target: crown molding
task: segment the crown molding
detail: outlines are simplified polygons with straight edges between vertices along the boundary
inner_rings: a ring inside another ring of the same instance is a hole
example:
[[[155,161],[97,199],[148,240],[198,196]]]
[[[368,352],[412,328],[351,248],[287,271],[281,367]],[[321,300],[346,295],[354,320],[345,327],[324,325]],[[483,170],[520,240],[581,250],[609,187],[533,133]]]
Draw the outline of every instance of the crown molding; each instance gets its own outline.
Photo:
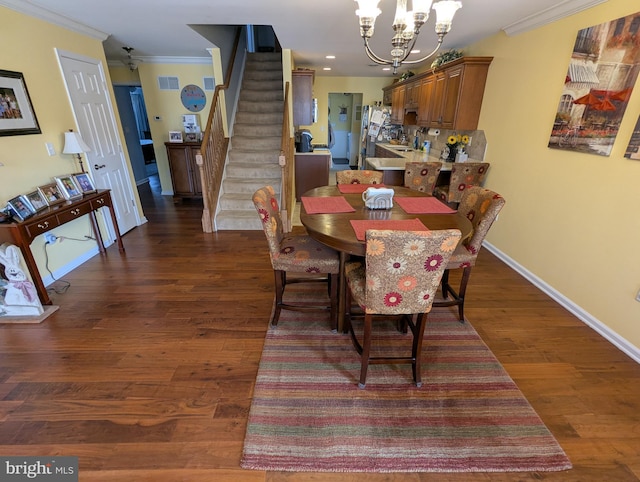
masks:
[[[561,19],[572,15],[607,1],[608,0],[565,0],[554,6],[531,15],[524,18],[507,26],[502,29],[508,36],[512,36],[529,31],[544,25],[549,24]]]
[[[34,5],[27,0],[0,0],[0,5],[26,15],[40,19],[78,33],[83,34],[102,41],[108,38],[109,34],[85,25],[63,16],[50,11],[38,6]]]

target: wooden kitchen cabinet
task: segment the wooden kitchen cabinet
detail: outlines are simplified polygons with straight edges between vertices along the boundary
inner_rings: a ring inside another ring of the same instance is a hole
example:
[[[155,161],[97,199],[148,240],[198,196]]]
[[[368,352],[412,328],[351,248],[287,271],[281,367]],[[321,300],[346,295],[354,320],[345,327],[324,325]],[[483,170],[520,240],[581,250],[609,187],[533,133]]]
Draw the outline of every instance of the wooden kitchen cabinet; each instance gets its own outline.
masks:
[[[404,119],[405,107],[405,85],[393,87],[392,94],[392,105],[390,119],[391,123],[396,124],[403,124]]]
[[[201,143],[195,142],[171,143],[165,143],[169,164],[174,194],[175,197],[187,198],[189,197],[198,198],[202,197],[202,190],[199,169],[196,163],[195,158],[197,152],[201,147]]]
[[[435,83],[435,76],[428,76],[420,81],[419,92],[419,102],[417,114],[417,125],[422,126],[429,126],[433,114],[432,111],[432,102]]]
[[[432,114],[428,126],[432,127],[461,130],[473,130],[477,128],[488,70],[492,58],[480,57],[464,57],[444,65],[441,71],[435,73],[436,78],[432,98]]]
[[[409,110],[413,111],[417,111],[420,103],[419,92],[420,94],[420,81],[412,82],[406,85],[405,90],[405,96],[404,101],[405,111]]]
[[[313,124],[313,84],[315,71],[311,70],[292,70],[292,88],[293,110],[293,120],[294,126],[309,125]]]
[[[473,130],[477,128],[488,70],[493,57],[464,57],[448,63],[436,69],[429,70],[402,82],[397,83],[384,89],[385,95],[389,89],[392,95],[391,119],[392,123],[403,124],[405,119],[405,111],[417,111],[416,122],[419,126],[463,130]]]
[[[296,197],[297,201],[301,201],[301,196],[306,192],[314,188],[328,185],[331,162],[331,155],[330,151],[318,150],[313,152],[295,154],[295,183]]]

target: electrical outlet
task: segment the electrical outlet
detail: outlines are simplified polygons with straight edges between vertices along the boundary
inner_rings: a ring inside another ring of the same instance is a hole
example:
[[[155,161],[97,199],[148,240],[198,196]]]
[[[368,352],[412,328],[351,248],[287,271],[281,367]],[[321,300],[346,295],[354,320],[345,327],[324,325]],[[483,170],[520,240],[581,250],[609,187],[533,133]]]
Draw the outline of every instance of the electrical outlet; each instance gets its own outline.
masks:
[[[52,143],[48,142],[46,144],[45,142],[46,149],[49,156],[55,156],[56,154],[55,148],[54,147]]]
[[[45,233],[44,235],[46,244],[53,244],[57,241],[58,237],[52,233]]]

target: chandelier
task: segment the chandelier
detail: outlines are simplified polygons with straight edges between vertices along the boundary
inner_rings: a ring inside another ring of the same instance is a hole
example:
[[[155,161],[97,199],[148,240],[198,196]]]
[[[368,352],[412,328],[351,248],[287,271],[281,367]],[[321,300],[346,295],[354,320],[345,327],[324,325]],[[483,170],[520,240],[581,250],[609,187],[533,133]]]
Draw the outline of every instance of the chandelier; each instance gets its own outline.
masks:
[[[137,69],[140,62],[139,60],[135,59],[132,58],[131,53],[135,48],[125,46],[121,48],[127,52],[127,58],[120,61],[125,65],[133,72]]]
[[[438,37],[437,45],[432,52],[422,58],[413,60],[407,60],[413,49],[422,26],[428,19],[432,0],[412,0],[413,11],[407,11],[407,0],[397,0],[396,14],[392,27],[395,33],[391,41],[392,47],[391,54],[392,60],[388,60],[378,56],[370,49],[369,40],[373,35],[375,19],[382,12],[378,7],[379,0],[354,0],[359,4],[355,14],[359,16],[360,34],[364,41],[365,52],[370,59],[377,64],[393,66],[393,74],[396,74],[399,66],[404,63],[409,64],[417,64],[425,61],[436,53],[442,44],[444,37],[450,30],[455,12],[462,7],[461,1],[447,0],[441,0],[431,6],[436,12],[437,16],[435,30]]]

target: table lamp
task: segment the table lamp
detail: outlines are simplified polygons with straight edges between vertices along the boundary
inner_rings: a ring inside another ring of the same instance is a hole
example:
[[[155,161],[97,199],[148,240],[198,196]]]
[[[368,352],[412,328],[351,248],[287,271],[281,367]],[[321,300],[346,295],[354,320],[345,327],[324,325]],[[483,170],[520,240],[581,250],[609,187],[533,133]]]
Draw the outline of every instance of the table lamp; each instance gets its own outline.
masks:
[[[69,131],[64,133],[65,137],[65,142],[64,147],[62,152],[65,154],[76,154],[78,159],[81,172],[85,172],[82,161],[81,154],[92,151],[83,140],[79,134],[71,129]]]

